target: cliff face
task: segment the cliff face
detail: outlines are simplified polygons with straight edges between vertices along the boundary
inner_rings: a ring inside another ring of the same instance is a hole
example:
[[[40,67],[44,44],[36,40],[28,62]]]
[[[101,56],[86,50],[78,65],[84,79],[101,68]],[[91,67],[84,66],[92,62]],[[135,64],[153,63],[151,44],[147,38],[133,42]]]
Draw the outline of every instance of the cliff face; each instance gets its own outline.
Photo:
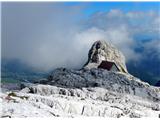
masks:
[[[158,117],[160,110],[160,88],[152,86],[129,74],[126,69],[124,56],[116,49],[110,45],[102,42],[103,41],[99,41],[94,43],[89,53],[88,61],[86,65],[83,69],[79,70],[74,70],[63,68],[59,68],[54,70],[48,77],[49,78],[36,83],[22,83],[23,90],[19,91],[13,93],[1,94],[0,101],[2,105],[2,110],[1,117],[65,117],[91,116],[108,117]],[[106,60],[115,62],[121,69],[125,69],[126,72],[115,72],[97,68],[97,67],[102,60]]]
[[[125,63],[125,58],[123,54],[116,48],[112,45],[108,43],[107,43],[104,41],[96,41],[92,46],[90,50],[89,51],[88,56],[88,60],[84,67],[85,68],[89,68],[87,69],[93,68],[97,68],[97,67],[103,60],[108,61],[110,61],[116,63],[116,64],[119,68],[120,70],[126,72],[127,74],[127,69]]]

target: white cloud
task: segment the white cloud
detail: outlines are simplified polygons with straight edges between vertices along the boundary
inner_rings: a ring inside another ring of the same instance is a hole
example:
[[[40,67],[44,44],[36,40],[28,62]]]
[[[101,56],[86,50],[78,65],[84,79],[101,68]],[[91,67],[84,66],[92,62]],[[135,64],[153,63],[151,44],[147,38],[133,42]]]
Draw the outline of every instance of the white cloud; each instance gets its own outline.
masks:
[[[24,62],[36,68],[45,70],[49,70],[57,67],[61,67],[80,68],[87,60],[88,51],[94,41],[102,39],[112,43],[120,49],[126,56],[127,60],[134,59],[139,59],[139,54],[134,51],[135,42],[133,39],[135,29],[141,31],[142,26],[145,31],[148,27],[141,25],[140,28],[133,27],[134,21],[139,15],[132,13],[125,13],[120,10],[112,10],[108,12],[102,12],[94,14],[93,16],[89,18],[88,22],[82,21],[87,24],[81,25],[76,22],[80,18],[82,19],[81,7],[77,6],[69,7],[63,6],[62,4],[38,3],[34,4],[28,3],[18,4],[14,3],[10,4],[6,3],[2,5],[2,56],[10,59],[14,58],[19,59]],[[149,13],[151,17],[153,13]],[[131,23],[130,17],[133,19]],[[155,22],[156,27],[157,22]],[[144,14],[143,12],[140,14]]]
[[[137,41],[135,39],[138,35],[138,37],[143,40],[143,37],[146,38],[149,36],[154,38],[156,35],[156,37],[159,36],[160,31],[159,15],[155,12],[151,10],[147,12],[140,11],[136,11],[124,12],[120,10],[119,10],[114,9],[107,12],[99,12],[94,14],[89,20],[87,24],[90,25],[87,27],[92,28],[90,27],[95,27],[98,29],[103,30],[105,35],[105,39],[108,39],[122,51],[128,60],[137,60],[141,58],[141,56],[139,53],[135,52],[134,48],[137,47],[136,44]]]
[[[76,46],[76,50],[78,50],[80,55],[82,55],[81,57],[87,58],[85,57],[89,49],[93,43],[94,42],[98,40],[105,40],[107,42],[111,43],[121,50],[124,54],[126,56],[126,60],[136,60],[140,58],[140,55],[134,51],[134,41],[131,37],[126,27],[122,26],[119,28],[115,28],[117,29],[111,28],[105,30],[101,29],[100,29],[93,27],[83,31],[76,34],[74,40],[74,45],[72,46]]]

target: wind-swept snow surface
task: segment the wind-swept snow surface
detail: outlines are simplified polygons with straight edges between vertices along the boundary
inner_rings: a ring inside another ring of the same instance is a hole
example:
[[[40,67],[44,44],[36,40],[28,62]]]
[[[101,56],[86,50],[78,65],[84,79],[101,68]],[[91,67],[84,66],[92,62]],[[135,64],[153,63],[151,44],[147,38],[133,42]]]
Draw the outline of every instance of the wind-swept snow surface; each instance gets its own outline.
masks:
[[[96,69],[92,69],[84,72],[83,70],[79,71],[65,69],[58,69],[53,72],[52,76],[52,80],[46,81],[46,85],[38,84],[27,84],[25,88],[18,92],[5,94],[1,94],[2,112],[0,117],[52,117],[50,116],[59,117],[68,117],[89,116],[112,117],[117,117],[115,118],[124,117],[159,117],[160,111],[160,88],[151,86],[128,74],[112,72],[106,70]]]

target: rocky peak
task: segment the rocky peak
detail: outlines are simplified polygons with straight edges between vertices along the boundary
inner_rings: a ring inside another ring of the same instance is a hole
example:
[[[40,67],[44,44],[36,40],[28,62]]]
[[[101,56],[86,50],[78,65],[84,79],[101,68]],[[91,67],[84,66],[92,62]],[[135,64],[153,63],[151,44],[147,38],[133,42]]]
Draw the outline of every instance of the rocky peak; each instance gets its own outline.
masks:
[[[120,70],[126,72],[127,74],[127,69],[125,63],[125,58],[123,54],[116,48],[111,44],[101,40],[99,40],[94,43],[89,51],[88,56],[88,60],[86,64],[85,63],[84,68],[89,68],[87,69],[96,68],[100,65],[100,63],[103,61],[107,61],[114,62]]]

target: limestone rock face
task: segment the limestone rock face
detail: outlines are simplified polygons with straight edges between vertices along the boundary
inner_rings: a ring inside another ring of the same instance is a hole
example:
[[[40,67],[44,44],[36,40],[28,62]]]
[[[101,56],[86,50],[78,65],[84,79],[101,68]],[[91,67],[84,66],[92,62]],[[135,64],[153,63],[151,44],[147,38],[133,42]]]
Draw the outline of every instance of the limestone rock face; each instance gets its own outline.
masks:
[[[104,60],[114,62],[117,66],[118,68],[119,66],[119,69],[127,73],[127,69],[125,63],[125,58],[123,54],[111,44],[108,43],[104,41],[96,41],[92,46],[90,50],[89,51],[88,56],[88,60],[84,67],[85,68],[91,69],[92,68],[97,68],[100,63]]]

